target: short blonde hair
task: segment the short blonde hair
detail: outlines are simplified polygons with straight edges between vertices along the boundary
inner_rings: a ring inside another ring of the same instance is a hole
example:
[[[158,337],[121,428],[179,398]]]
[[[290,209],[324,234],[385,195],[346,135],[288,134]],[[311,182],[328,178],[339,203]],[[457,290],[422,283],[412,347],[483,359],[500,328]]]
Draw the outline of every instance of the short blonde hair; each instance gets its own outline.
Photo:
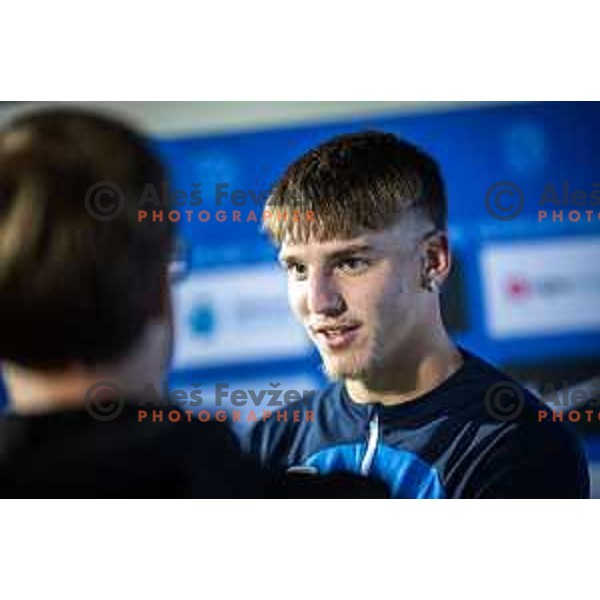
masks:
[[[268,219],[263,227],[275,244],[280,245],[284,240],[293,243],[305,243],[311,239],[324,241],[336,238],[347,239],[364,230],[381,230],[391,225],[408,210],[420,211],[438,230],[446,230],[447,206],[444,186],[439,167],[434,159],[415,146],[389,133],[366,131],[336,137],[307,152],[289,167],[274,187],[267,201],[265,209],[273,213],[298,210],[303,216],[308,212],[314,213],[314,219]]]

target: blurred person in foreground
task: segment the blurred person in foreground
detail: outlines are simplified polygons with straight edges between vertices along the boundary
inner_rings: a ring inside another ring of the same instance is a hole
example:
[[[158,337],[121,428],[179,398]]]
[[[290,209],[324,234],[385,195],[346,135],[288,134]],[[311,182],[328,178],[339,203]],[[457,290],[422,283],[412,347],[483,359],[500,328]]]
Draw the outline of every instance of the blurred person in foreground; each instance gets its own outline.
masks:
[[[447,231],[447,205],[442,177],[436,161],[415,146],[384,132],[364,132],[337,137],[306,153],[290,166],[274,188],[265,208],[272,213],[265,227],[280,251],[280,261],[287,271],[290,307],[319,351],[326,373],[334,382],[310,402],[304,401],[279,410],[311,410],[315,420],[272,419],[255,427],[249,440],[250,449],[265,463],[284,469],[304,469],[319,473],[348,472],[365,475],[386,483],[392,496],[400,498],[487,497],[540,498],[580,498],[589,496],[589,479],[586,458],[576,438],[563,423],[537,420],[538,410],[546,408],[515,381],[466,350],[455,345],[447,333],[440,314],[440,289],[452,268]],[[512,404],[516,410],[505,420],[493,416]],[[288,218],[275,218],[277,211],[288,214]]]
[[[169,268],[174,232],[171,222],[138,222],[138,202],[147,184],[160,191],[166,176],[161,163],[138,134],[113,119],[66,109],[48,109],[15,118],[0,131],[0,359],[9,398],[9,410],[0,421],[0,496],[125,497],[257,497],[284,496],[290,492],[247,457],[243,457],[224,423],[139,420],[137,402],[147,385],[161,391],[171,355],[172,331]],[[108,382],[116,388],[112,415],[88,393],[98,382]],[[336,495],[338,490],[300,487],[295,490],[298,495]],[[88,195],[97,182],[104,182],[104,197]],[[161,407],[143,406],[148,411]]]

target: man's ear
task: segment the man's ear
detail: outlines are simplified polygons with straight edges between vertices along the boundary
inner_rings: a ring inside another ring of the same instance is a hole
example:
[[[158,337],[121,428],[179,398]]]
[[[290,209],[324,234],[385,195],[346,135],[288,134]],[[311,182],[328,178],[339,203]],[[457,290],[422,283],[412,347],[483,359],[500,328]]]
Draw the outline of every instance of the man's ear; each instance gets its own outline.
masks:
[[[428,281],[433,283],[433,285],[439,287],[448,278],[451,268],[451,255],[447,231],[437,231],[427,238],[425,246],[425,261],[426,277]]]

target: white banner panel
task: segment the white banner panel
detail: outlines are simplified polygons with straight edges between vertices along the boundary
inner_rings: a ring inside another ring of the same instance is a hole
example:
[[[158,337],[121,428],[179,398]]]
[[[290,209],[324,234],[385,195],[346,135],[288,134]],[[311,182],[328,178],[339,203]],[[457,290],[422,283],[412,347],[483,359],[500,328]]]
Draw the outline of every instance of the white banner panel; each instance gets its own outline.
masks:
[[[484,294],[486,325],[491,336],[495,338],[577,332],[600,329],[600,239],[565,238],[552,241],[517,243],[502,243],[487,245],[480,255]]]
[[[174,369],[205,367],[247,361],[302,356],[306,355],[310,348],[310,343],[302,328],[293,318],[288,308],[286,278],[277,265],[269,265],[217,272],[199,272],[180,284],[175,292],[175,306],[176,340],[174,358]]]

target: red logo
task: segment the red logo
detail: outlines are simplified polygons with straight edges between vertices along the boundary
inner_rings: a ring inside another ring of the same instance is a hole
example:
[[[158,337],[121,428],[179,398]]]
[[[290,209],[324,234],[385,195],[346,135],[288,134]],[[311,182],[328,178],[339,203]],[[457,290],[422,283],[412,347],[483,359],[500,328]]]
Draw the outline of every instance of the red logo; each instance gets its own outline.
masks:
[[[506,287],[506,292],[511,299],[518,300],[522,300],[531,296],[533,292],[533,288],[528,280],[521,276],[512,276],[507,280]]]

